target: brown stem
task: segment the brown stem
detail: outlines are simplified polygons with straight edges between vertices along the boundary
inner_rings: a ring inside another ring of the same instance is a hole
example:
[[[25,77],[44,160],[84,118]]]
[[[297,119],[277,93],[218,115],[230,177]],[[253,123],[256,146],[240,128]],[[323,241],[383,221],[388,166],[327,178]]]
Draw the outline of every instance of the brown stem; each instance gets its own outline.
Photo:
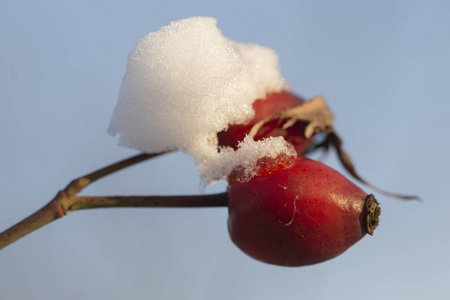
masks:
[[[129,166],[139,163],[148,159],[153,158],[166,153],[173,152],[168,150],[167,152],[148,154],[143,153],[118,162],[83,176],[73,180],[69,184],[64,190],[67,193],[71,195],[76,195],[87,186],[91,183],[110,174],[111,174]]]
[[[364,179],[357,173],[349,155],[344,151],[342,146],[343,142],[337,134],[336,132],[329,133],[325,142],[326,143],[335,147],[338,157],[341,163],[344,167],[353,177],[372,189],[387,196],[405,200],[420,200],[420,197],[413,195],[407,195],[396,193],[386,191],[375,186]]]
[[[223,207],[228,205],[228,195],[225,191],[224,193],[205,195],[179,196],[125,196],[127,197],[119,196],[84,196],[76,197],[69,209],[71,211],[96,208],[117,207],[183,207],[187,208],[194,207]]]
[[[214,207],[227,206],[228,194],[224,193],[209,195],[187,196],[132,196],[128,197],[120,196],[80,196],[70,195],[64,191],[60,191],[53,200],[38,211],[0,234],[0,250],[24,236],[53,221],[63,217],[73,211],[78,210],[96,208],[127,207]]]
[[[53,200],[36,212],[20,222],[1,233],[0,234],[0,250],[24,236],[51,222],[56,219],[61,218],[64,214],[59,205],[57,200],[62,196],[60,191]]]
[[[72,210],[70,208],[76,198],[77,199],[76,195],[87,186],[91,183],[101,178],[127,167],[141,162],[148,159],[167,153],[172,151],[150,154],[140,154],[108,166],[74,180],[63,190],[59,192],[49,203],[39,210],[22,221],[8,229],[0,234],[0,249],[1,249],[31,232],[51,222],[56,219],[60,218]],[[86,203],[89,199],[84,199]]]

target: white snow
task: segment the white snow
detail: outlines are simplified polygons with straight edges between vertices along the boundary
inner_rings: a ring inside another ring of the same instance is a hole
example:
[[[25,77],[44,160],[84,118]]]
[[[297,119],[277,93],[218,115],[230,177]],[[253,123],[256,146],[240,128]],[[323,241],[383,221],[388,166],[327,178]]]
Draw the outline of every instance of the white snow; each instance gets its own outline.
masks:
[[[203,178],[215,179],[224,178],[232,172],[234,168],[238,166],[244,169],[244,177],[239,180],[242,181],[249,181],[255,174],[255,170],[258,159],[265,157],[275,158],[282,154],[295,157],[298,156],[293,146],[286,142],[283,137],[271,137],[258,141],[254,141],[252,137],[246,136],[243,141],[238,143],[238,148],[235,152],[231,148],[227,148],[225,152],[206,162],[206,166],[199,164],[198,166],[201,172]]]
[[[153,153],[173,149],[184,151],[194,157],[203,178],[209,182],[225,178],[234,166],[245,164],[250,161],[255,161],[254,154],[267,155],[271,152],[289,151],[286,142],[276,139],[256,144],[248,137],[239,150],[221,149],[219,154],[216,133],[225,129],[231,124],[243,124],[251,120],[254,115],[252,104],[257,98],[264,98],[267,93],[278,92],[288,87],[280,74],[277,54],[271,49],[253,44],[244,44],[229,40],[223,36],[216,26],[217,21],[213,18],[203,17],[195,17],[174,22],[142,38],[129,54],[126,71],[108,132],[112,135],[120,134],[119,144],[148,153]],[[264,149],[260,148],[264,143]]]

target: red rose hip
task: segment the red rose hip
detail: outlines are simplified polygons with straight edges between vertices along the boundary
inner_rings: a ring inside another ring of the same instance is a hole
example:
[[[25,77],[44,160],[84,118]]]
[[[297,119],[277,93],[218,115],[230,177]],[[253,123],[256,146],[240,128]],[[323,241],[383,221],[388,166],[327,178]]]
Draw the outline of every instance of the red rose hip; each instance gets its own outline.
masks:
[[[286,109],[302,104],[304,100],[288,92],[282,92],[270,94],[264,99],[258,99],[253,104],[253,108],[255,112],[255,117],[248,123],[244,125],[232,125],[227,130],[218,133],[219,146],[229,146],[236,149],[239,142],[243,140],[245,136],[257,122],[280,112]],[[311,140],[305,137],[304,132],[308,123],[299,121],[293,126],[285,129],[281,127],[287,121],[273,120],[263,125],[254,138],[256,140],[261,140],[270,136],[276,137],[283,136],[287,142],[293,145],[298,154],[301,155],[305,153],[311,145]]]
[[[336,257],[358,241],[367,233],[371,234],[377,225],[380,209],[374,197],[367,194],[335,170],[319,162],[300,156],[287,163],[272,163],[266,158],[260,161],[258,175],[247,181],[240,181],[239,174],[231,174],[229,189],[229,231],[232,240],[242,251],[256,259],[267,263],[286,266],[300,266],[314,264]]]

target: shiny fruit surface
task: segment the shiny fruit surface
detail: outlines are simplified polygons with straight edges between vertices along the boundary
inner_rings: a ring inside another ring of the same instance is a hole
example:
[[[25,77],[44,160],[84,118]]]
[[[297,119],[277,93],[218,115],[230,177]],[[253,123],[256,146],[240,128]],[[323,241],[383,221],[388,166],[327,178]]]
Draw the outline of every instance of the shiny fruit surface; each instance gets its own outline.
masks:
[[[229,183],[229,230],[232,241],[244,252],[255,259],[272,264],[287,266],[300,266],[318,263],[336,257],[358,241],[367,233],[371,233],[378,223],[379,208],[373,195],[368,195],[338,172],[319,162],[299,156],[294,162],[284,169],[276,169],[272,172],[263,172],[248,181],[239,181],[236,175]]]

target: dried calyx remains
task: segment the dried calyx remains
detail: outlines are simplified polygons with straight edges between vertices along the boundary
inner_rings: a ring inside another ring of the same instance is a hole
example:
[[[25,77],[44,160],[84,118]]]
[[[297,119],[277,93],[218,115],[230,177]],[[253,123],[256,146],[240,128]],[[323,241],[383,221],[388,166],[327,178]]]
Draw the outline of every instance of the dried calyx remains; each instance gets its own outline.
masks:
[[[371,234],[377,225],[380,211],[376,199],[365,193],[337,172],[322,164],[302,157],[317,147],[335,146],[339,156],[350,173],[359,179],[348,157],[341,147],[341,141],[333,130],[332,114],[323,98],[319,97],[306,101],[293,94],[280,74],[277,54],[271,49],[253,44],[244,44],[225,38],[217,27],[215,18],[195,17],[174,22],[142,38],[130,53],[125,74],[109,129],[111,135],[120,135],[119,144],[147,153],[155,153],[176,149],[186,152],[194,158],[203,181],[209,183],[224,179],[229,180],[229,224],[231,237],[235,244],[252,257],[273,264],[296,266],[321,262],[340,254],[367,233]],[[325,132],[325,138],[321,144],[313,144],[313,136],[319,132]]]

